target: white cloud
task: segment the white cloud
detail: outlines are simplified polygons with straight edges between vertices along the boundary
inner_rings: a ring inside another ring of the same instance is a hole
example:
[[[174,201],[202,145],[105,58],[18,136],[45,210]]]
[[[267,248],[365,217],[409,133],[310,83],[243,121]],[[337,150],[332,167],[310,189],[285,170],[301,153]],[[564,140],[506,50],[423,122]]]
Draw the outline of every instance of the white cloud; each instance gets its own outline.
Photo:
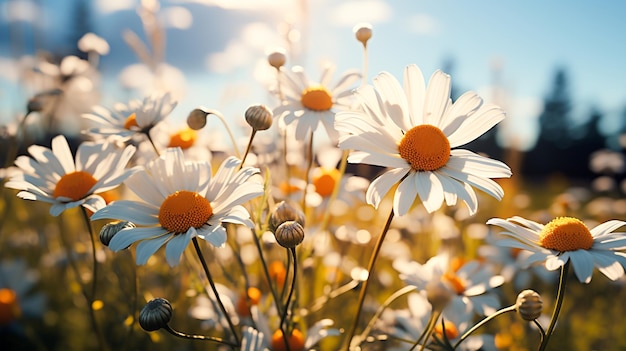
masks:
[[[138,4],[138,0],[97,0],[96,5],[99,12],[106,14],[118,11],[132,9]]]
[[[424,13],[420,13],[411,16],[408,21],[408,28],[410,32],[420,35],[432,35],[438,33],[440,30],[440,24],[435,18],[430,15]]]
[[[222,52],[212,54],[208,56],[206,61],[207,67],[211,72],[226,73],[243,66],[248,66],[254,62],[259,58],[265,59],[266,51],[269,47],[276,46],[282,42],[277,32],[267,24],[262,22],[255,22],[247,25],[242,29],[239,37],[230,41]]]
[[[176,6],[164,8],[160,11],[158,15],[160,20],[164,27],[169,28],[173,28],[185,30],[191,27],[193,21],[193,17],[190,11],[184,7]]]
[[[330,19],[335,25],[352,28],[356,24],[361,22],[376,23],[380,23],[388,21],[392,16],[392,8],[386,3],[380,0],[354,0],[345,2],[335,7],[330,14]]]
[[[8,1],[2,4],[3,5],[2,12],[4,21],[11,23],[12,22],[17,22],[21,21],[35,24],[40,23],[39,19],[41,18],[41,8],[35,3],[31,1],[27,0],[25,1]]]
[[[231,10],[257,10],[261,11],[276,10],[283,10],[293,7],[294,1],[290,0],[172,0],[171,3],[194,3]]]

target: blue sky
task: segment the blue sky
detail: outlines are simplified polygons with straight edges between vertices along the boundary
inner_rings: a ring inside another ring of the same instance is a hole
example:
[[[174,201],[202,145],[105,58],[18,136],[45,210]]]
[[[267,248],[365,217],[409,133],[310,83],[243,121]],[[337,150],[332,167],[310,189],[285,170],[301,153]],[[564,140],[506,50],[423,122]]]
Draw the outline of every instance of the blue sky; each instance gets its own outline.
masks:
[[[186,89],[180,94],[180,103],[173,117],[183,119],[188,111],[198,105],[220,108],[227,115],[241,115],[248,105],[257,102],[271,103],[258,80],[263,76],[264,53],[270,47],[285,46],[284,29],[287,23],[302,38],[292,45],[305,54],[292,56],[288,64],[303,64],[312,78],[316,78],[321,60],[330,60],[338,66],[338,73],[350,68],[361,68],[363,60],[360,45],[354,38],[352,28],[357,22],[370,22],[375,33],[368,45],[370,78],[380,71],[388,71],[400,78],[406,64],[418,64],[427,76],[449,61],[453,62],[451,73],[453,82],[460,90],[478,90],[490,102],[494,78],[494,64],[500,67],[499,87],[504,90],[506,99],[498,101],[508,112],[508,130],[527,143],[532,141],[541,102],[549,90],[557,67],[565,67],[570,79],[575,117],[583,118],[594,105],[606,114],[605,127],[609,129],[615,126],[626,103],[626,22],[622,19],[626,11],[626,2],[609,1],[514,1],[479,0],[475,1],[327,0],[292,1],[284,0],[163,0],[160,4],[161,17],[166,23],[167,46],[166,63],[183,71]],[[103,104],[129,96],[120,86],[118,77],[124,68],[139,62],[121,38],[123,29],[130,29],[146,40],[136,11],[139,1],[127,0],[94,0],[93,8],[94,31],[111,43],[111,53],[102,58],[103,88]],[[69,17],[75,0],[37,1],[42,7],[36,19],[43,45],[56,48],[67,38],[72,21]],[[27,0],[0,0],[2,12],[0,34],[8,28],[8,22],[24,27],[31,18],[17,18],[8,5],[31,2]],[[12,96],[13,81],[0,72],[0,88],[3,96]],[[6,62],[12,51],[8,49],[6,35],[0,38],[0,62]],[[4,115],[10,104],[0,103]],[[33,48],[30,40],[24,47]]]

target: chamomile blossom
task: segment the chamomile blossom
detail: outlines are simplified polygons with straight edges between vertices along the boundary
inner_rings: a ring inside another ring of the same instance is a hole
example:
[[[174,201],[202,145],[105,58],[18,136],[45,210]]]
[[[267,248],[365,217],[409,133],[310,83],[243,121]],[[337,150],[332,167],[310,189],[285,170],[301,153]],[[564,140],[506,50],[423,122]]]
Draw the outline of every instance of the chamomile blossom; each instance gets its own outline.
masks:
[[[433,282],[441,282],[445,292],[449,293],[451,298],[443,310],[443,317],[461,316],[468,319],[475,313],[485,316],[494,313],[499,306],[499,300],[493,289],[505,283],[503,277],[492,273],[489,267],[474,260],[463,262],[459,260],[450,260],[448,256],[440,254],[431,258],[423,265],[416,262],[400,259],[394,261],[393,266],[400,274],[400,278],[406,283],[415,286],[420,290],[427,290]]]
[[[135,147],[130,145],[121,150],[109,142],[84,142],[79,145],[75,160],[64,136],[60,135],[52,140],[51,149],[37,145],[30,146],[28,150],[32,157],[21,156],[16,159],[15,164],[21,171],[10,178],[5,187],[20,190],[17,196],[23,199],[42,201],[52,204],[50,215],[57,216],[67,209],[82,206],[89,210],[94,212],[106,206],[105,200],[99,194],[115,188],[131,175],[137,168],[126,169],[126,165],[135,151]]]
[[[598,268],[605,276],[612,280],[616,280],[624,275],[624,266],[626,266],[626,253],[620,251],[626,249],[626,233],[613,231],[626,225],[625,221],[611,220],[590,229],[580,220],[572,217],[557,217],[545,225],[516,216],[508,219],[492,218],[486,223],[498,226],[506,230],[500,233],[507,237],[498,241],[499,245],[522,249],[532,252],[524,262],[525,266],[539,262],[545,262],[546,269],[555,271],[570,261],[579,281],[583,283],[590,283],[594,267]]]
[[[166,260],[171,267],[177,265],[186,246],[196,236],[219,248],[226,243],[226,231],[222,224],[224,222],[253,226],[249,213],[242,205],[249,200],[263,194],[263,184],[250,178],[259,172],[257,168],[247,167],[239,169],[241,161],[233,157],[226,158],[213,177],[209,162],[193,162],[185,161],[181,148],[168,148],[164,154],[147,165],[145,169],[135,174],[126,181],[125,185],[143,201],[124,200],[115,202],[95,213],[91,219],[114,219],[132,222],[137,226],[123,229],[110,240],[109,247],[115,251],[119,251],[138,241],[136,262],[143,265],[161,246],[166,245]]]
[[[306,75],[302,67],[298,66],[292,68],[291,72],[281,70],[280,81],[280,94],[283,100],[282,104],[273,110],[274,116],[279,118],[279,126],[283,129],[290,124],[295,124],[295,135],[298,140],[305,140],[311,132],[316,131],[320,123],[323,124],[331,140],[337,140],[338,134],[334,126],[335,114],[337,110],[350,108],[351,103],[353,86],[361,77],[360,73],[353,71],[347,71],[340,78],[336,84],[331,85],[332,76],[335,70],[335,66],[330,64],[325,66],[319,81],[311,81]]]
[[[127,104],[117,104],[111,109],[100,106],[93,107],[91,113],[82,114],[83,118],[91,121],[96,125],[86,130],[87,133],[95,137],[110,137],[125,141],[138,134],[146,134],[150,132],[152,128],[168,116],[178,103],[172,99],[171,94],[167,93],[160,96],[154,96],[146,97],[143,101],[137,100],[132,100]]]
[[[404,72],[404,90],[395,77],[384,71],[374,78],[373,84],[359,88],[356,93],[361,102],[362,111],[346,111],[337,113],[335,125],[337,131],[347,133],[338,140],[340,148],[354,150],[348,160],[352,163],[363,163],[391,168],[372,182],[366,194],[366,201],[377,208],[384,197],[394,185],[399,183],[394,195],[393,208],[396,215],[406,215],[418,196],[428,212],[433,212],[440,208],[445,199],[446,205],[454,205],[459,197],[467,204],[471,215],[477,211],[477,197],[472,185],[499,200],[503,197],[503,190],[492,178],[511,177],[510,168],[503,163],[463,149],[453,149],[476,139],[504,119],[505,113],[500,107],[490,104],[483,104],[483,100],[474,92],[466,92],[452,104],[450,97],[451,83],[448,75],[440,71],[434,72],[426,88],[422,73],[416,65],[409,65]]]

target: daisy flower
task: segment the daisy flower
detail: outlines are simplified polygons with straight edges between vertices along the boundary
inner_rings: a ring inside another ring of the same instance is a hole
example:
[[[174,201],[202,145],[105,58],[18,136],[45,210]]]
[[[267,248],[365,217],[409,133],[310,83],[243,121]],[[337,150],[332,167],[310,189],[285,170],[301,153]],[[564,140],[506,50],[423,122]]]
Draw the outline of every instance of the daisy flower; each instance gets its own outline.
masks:
[[[86,133],[96,137],[113,137],[123,141],[127,141],[139,133],[148,134],[152,128],[169,115],[178,102],[172,100],[172,96],[168,93],[161,96],[156,96],[146,97],[143,101],[135,100],[130,101],[127,105],[117,104],[112,110],[101,106],[94,106],[91,113],[83,114],[82,117],[95,123],[95,126],[86,130]]]
[[[452,298],[443,310],[444,317],[451,318],[455,316],[470,319],[473,313],[485,316],[494,313],[499,306],[499,300],[493,289],[505,283],[503,277],[492,273],[488,266],[480,263],[476,260],[472,260],[465,262],[461,260],[450,260],[447,255],[440,255],[431,258],[423,265],[416,262],[399,259],[393,262],[393,266],[400,274],[400,278],[407,284],[414,285],[420,290],[425,290],[429,288],[429,283],[436,282],[441,282]]]
[[[178,264],[182,253],[192,238],[198,237],[217,247],[224,245],[226,241],[226,231],[222,224],[224,222],[253,226],[248,211],[241,205],[247,201],[263,194],[263,184],[249,179],[260,171],[249,166],[239,170],[240,160],[230,157],[225,160],[213,176],[209,162],[186,162],[180,148],[169,148],[162,156],[152,161],[144,170],[137,173],[124,182],[126,186],[140,198],[142,202],[127,200],[117,201],[95,213],[91,219],[116,219],[134,223],[137,227],[123,229],[110,240],[109,247],[115,251],[121,250],[138,241],[136,263],[142,265],[162,246],[166,244],[166,258],[169,265],[174,266]]]
[[[136,168],[126,170],[126,166],[135,151],[135,146],[129,146],[121,150],[111,143],[103,142],[83,142],[78,147],[75,161],[65,136],[59,135],[52,140],[51,149],[36,145],[29,146],[28,151],[32,157],[21,156],[16,159],[15,164],[22,171],[10,178],[5,187],[20,190],[17,196],[27,200],[36,200],[51,203],[50,215],[57,216],[67,209],[82,206],[89,210],[94,212],[106,206],[105,200],[99,194],[115,188],[137,170]]]
[[[356,93],[361,102],[362,111],[346,111],[337,113],[335,126],[338,131],[348,133],[339,139],[339,148],[356,150],[347,159],[352,163],[363,163],[392,168],[372,182],[366,194],[367,202],[377,208],[383,198],[395,184],[399,183],[392,202],[395,215],[405,215],[418,196],[428,212],[433,212],[440,208],[445,199],[446,205],[455,205],[458,197],[467,204],[472,215],[477,211],[477,197],[472,185],[499,200],[503,197],[503,190],[492,178],[511,177],[510,168],[501,162],[484,157],[464,149],[452,149],[476,139],[503,119],[506,113],[498,106],[487,104],[474,92],[466,92],[452,104],[450,97],[451,82],[448,75],[440,71],[434,72],[426,88],[422,73],[416,65],[409,65],[404,71],[404,90],[396,78],[384,71],[374,78],[373,86],[368,85],[358,89]]]
[[[556,270],[568,262],[571,262],[576,275],[580,282],[587,283],[591,281],[593,270],[595,266],[608,278],[615,281],[624,275],[624,267],[626,263],[626,254],[619,251],[626,249],[626,233],[613,231],[626,225],[625,221],[613,220],[601,224],[591,229],[578,219],[570,217],[557,217],[545,225],[516,216],[508,219],[492,218],[486,224],[496,225],[506,230],[501,233],[507,237],[499,241],[499,245],[527,250],[533,253],[524,261],[526,266],[538,262],[545,262],[545,267],[549,270]]]
[[[352,95],[353,84],[360,80],[361,74],[355,71],[346,71],[335,85],[331,86],[331,79],[335,69],[335,65],[325,65],[319,82],[312,81],[307,78],[302,67],[298,66],[294,67],[291,72],[281,70],[280,81],[280,93],[283,100],[282,105],[273,110],[274,115],[279,117],[279,126],[283,129],[292,124],[295,124],[295,135],[298,140],[305,140],[311,132],[316,131],[319,124],[323,124],[331,140],[337,140],[338,134],[334,126],[335,110],[349,108]]]

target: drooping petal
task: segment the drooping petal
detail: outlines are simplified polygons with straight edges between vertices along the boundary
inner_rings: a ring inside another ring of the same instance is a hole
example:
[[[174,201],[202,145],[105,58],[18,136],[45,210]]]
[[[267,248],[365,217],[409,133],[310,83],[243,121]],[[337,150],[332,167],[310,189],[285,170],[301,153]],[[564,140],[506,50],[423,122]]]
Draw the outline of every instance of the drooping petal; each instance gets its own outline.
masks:
[[[166,260],[171,267],[178,265],[181,256],[183,252],[188,245],[192,238],[197,235],[196,229],[194,227],[190,227],[186,233],[182,234],[174,235],[173,238],[168,241],[166,247]]]
[[[377,209],[382,199],[390,190],[393,186],[399,182],[401,178],[405,176],[409,171],[406,169],[393,169],[383,174],[374,180],[370,185],[367,190],[366,195],[366,200],[368,204],[372,205]]]
[[[588,283],[591,281],[594,265],[593,256],[586,250],[581,249],[579,250],[569,252],[570,256],[570,261],[577,277],[581,283]]]
[[[137,245],[136,250],[136,263],[139,265],[144,265],[152,255],[168,241],[172,238],[172,235],[163,235],[156,237],[142,241]]]
[[[166,229],[159,227],[142,227],[140,228],[130,228],[124,229],[115,234],[109,243],[109,248],[114,251],[117,251],[125,249],[134,243],[140,241],[164,235],[168,233]]]

